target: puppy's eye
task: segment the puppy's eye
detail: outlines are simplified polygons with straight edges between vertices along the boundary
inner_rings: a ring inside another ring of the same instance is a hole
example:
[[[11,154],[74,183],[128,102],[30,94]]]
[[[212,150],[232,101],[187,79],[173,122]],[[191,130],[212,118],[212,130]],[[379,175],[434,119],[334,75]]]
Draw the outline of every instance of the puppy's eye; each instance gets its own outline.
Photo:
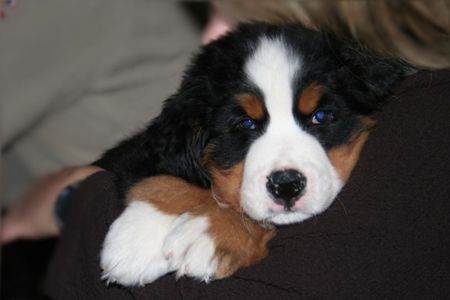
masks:
[[[242,128],[250,130],[252,130],[256,129],[256,124],[254,120],[250,118],[246,118],[242,120],[240,124]]]
[[[313,115],[311,121],[312,124],[317,124],[315,125],[326,123],[324,122],[329,122],[333,121],[334,117],[334,114],[330,111],[321,110],[317,110]]]

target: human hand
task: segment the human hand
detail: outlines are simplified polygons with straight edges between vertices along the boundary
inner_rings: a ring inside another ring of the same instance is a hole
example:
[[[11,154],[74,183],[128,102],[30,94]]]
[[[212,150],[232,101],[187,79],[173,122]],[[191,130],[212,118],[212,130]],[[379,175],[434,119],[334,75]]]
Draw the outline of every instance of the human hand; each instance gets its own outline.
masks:
[[[84,179],[90,175],[101,170],[100,168],[93,166],[78,166],[64,169],[50,174],[42,178],[32,185],[15,203],[16,203],[0,221],[0,245],[6,244],[14,241],[18,239],[37,239],[47,237],[55,236],[59,234],[59,229],[55,221],[54,212],[54,206],[61,191],[66,187],[76,182]]]
[[[213,6],[210,14],[209,19],[207,24],[203,30],[201,40],[202,38],[202,45],[206,45],[219,38],[227,33],[232,30],[232,25],[230,21],[219,11],[217,7]]]

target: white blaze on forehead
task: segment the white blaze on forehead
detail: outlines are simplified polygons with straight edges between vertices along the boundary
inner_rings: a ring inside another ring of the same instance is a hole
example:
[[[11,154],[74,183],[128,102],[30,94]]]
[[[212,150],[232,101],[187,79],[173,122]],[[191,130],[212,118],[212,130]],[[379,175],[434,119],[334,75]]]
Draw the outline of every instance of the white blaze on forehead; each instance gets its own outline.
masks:
[[[278,224],[283,224],[301,221],[315,214],[322,212],[331,202],[342,185],[329,161],[325,151],[316,138],[305,131],[298,125],[293,113],[295,96],[293,87],[295,78],[301,71],[302,64],[301,57],[287,46],[282,38],[269,38],[265,37],[260,40],[257,48],[244,67],[249,80],[259,88],[264,97],[264,101],[269,117],[269,123],[265,132],[253,143],[248,152],[245,162],[243,180],[241,191],[241,205],[246,213],[256,220],[266,219]],[[280,169],[294,169],[304,174],[307,179],[305,193],[294,208],[293,212],[277,212],[273,210],[273,201],[266,188],[267,176]]]
[[[271,39],[265,37],[261,39],[257,49],[245,66],[245,71],[250,80],[263,92],[266,107],[270,114],[271,119],[278,118],[286,118],[287,111],[291,115],[293,105],[292,101],[293,97],[292,84],[295,75],[301,67],[300,59],[292,54],[281,38]]]

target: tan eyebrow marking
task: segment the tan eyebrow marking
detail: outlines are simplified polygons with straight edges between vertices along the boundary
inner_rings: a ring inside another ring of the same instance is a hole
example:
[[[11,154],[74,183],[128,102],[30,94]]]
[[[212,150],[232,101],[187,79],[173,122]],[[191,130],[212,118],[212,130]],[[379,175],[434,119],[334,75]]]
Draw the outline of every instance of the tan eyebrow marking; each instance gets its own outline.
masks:
[[[261,102],[255,95],[251,94],[242,94],[237,96],[237,98],[240,104],[249,117],[255,120],[261,120],[264,116],[264,111],[263,106]]]
[[[325,87],[316,83],[312,83],[312,84],[305,88],[302,92],[298,100],[298,108],[301,113],[305,115],[308,115],[314,112],[316,109],[321,96],[322,96]]]

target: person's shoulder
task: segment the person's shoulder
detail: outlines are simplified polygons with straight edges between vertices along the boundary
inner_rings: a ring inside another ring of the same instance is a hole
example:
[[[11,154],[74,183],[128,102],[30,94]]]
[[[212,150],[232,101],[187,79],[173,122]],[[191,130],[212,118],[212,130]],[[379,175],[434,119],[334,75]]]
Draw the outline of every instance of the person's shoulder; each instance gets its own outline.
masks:
[[[445,69],[435,70],[425,70],[419,71],[411,75],[406,77],[399,85],[395,90],[395,94],[401,94],[415,90],[427,90],[439,88],[443,85],[450,85],[450,67]],[[447,89],[447,94],[450,94],[450,89]]]

